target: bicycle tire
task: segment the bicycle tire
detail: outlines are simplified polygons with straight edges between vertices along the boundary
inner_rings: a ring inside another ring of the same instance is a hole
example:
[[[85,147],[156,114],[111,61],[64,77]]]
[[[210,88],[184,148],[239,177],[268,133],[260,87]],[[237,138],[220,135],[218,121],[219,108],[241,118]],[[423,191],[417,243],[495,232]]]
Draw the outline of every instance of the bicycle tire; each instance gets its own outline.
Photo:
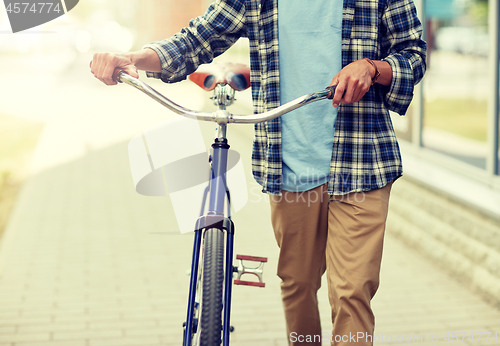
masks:
[[[201,308],[201,325],[200,346],[219,346],[221,343],[222,319],[223,299],[222,301],[224,274],[224,235],[222,231],[216,228],[205,230],[204,249],[203,274],[202,284],[203,290]]]

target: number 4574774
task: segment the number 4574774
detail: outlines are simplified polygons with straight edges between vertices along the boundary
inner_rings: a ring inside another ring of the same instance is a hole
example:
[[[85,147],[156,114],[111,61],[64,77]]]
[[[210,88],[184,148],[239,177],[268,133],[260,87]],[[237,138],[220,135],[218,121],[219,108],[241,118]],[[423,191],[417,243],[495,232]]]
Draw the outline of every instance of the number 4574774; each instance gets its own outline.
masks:
[[[5,10],[9,13],[13,13],[17,14],[22,13],[46,13],[55,12],[60,13],[62,10],[59,5],[59,3],[54,4],[52,3],[46,3],[41,2],[37,3],[9,3]]]

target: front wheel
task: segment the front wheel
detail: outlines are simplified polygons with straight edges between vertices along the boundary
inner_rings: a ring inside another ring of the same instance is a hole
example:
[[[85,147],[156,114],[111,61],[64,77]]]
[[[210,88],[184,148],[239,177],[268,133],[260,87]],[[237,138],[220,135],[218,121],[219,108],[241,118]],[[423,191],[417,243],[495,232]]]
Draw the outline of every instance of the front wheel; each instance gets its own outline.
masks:
[[[203,273],[202,285],[203,289],[201,309],[201,325],[200,346],[219,346],[221,343],[223,297],[224,265],[224,234],[221,230],[213,228],[205,231],[204,248]]]

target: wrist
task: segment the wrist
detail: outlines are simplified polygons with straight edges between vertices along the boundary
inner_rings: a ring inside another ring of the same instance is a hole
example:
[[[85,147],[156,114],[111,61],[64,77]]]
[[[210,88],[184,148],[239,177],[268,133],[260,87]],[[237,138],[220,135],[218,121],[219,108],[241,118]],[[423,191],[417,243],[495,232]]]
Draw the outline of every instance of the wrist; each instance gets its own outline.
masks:
[[[137,67],[140,70],[144,70],[152,72],[161,72],[161,63],[159,58],[156,52],[152,49],[148,48],[143,49],[138,51],[127,53],[127,55],[131,61],[133,65]]]
[[[374,72],[370,75],[370,76],[372,80],[372,85],[376,83],[380,76],[381,75],[376,64],[370,59],[368,58],[364,58],[361,60],[365,60],[371,67],[370,70]]]
[[[130,60],[132,64],[136,66],[141,64],[144,60],[144,53],[142,49],[141,51],[139,51],[129,52],[125,53],[125,57],[126,57]]]

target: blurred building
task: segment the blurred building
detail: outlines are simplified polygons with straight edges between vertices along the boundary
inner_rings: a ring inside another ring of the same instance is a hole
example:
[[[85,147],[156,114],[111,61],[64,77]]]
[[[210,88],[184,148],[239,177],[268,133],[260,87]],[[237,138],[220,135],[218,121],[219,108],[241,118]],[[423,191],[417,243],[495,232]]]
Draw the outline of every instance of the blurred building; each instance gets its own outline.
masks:
[[[136,6],[137,22],[137,43],[145,43],[166,38],[171,36],[177,32],[182,28],[188,25],[190,19],[204,14],[208,6],[208,2],[205,0],[150,0],[146,1],[141,1],[140,5]]]
[[[393,115],[393,123],[401,144],[405,180],[394,185],[388,229],[444,267],[451,273],[495,303],[500,305],[500,185],[499,96],[500,92],[499,55],[500,8],[497,0],[415,0],[419,16],[424,24],[425,38],[428,43],[427,73],[422,82],[416,87],[414,100],[406,116]]]

